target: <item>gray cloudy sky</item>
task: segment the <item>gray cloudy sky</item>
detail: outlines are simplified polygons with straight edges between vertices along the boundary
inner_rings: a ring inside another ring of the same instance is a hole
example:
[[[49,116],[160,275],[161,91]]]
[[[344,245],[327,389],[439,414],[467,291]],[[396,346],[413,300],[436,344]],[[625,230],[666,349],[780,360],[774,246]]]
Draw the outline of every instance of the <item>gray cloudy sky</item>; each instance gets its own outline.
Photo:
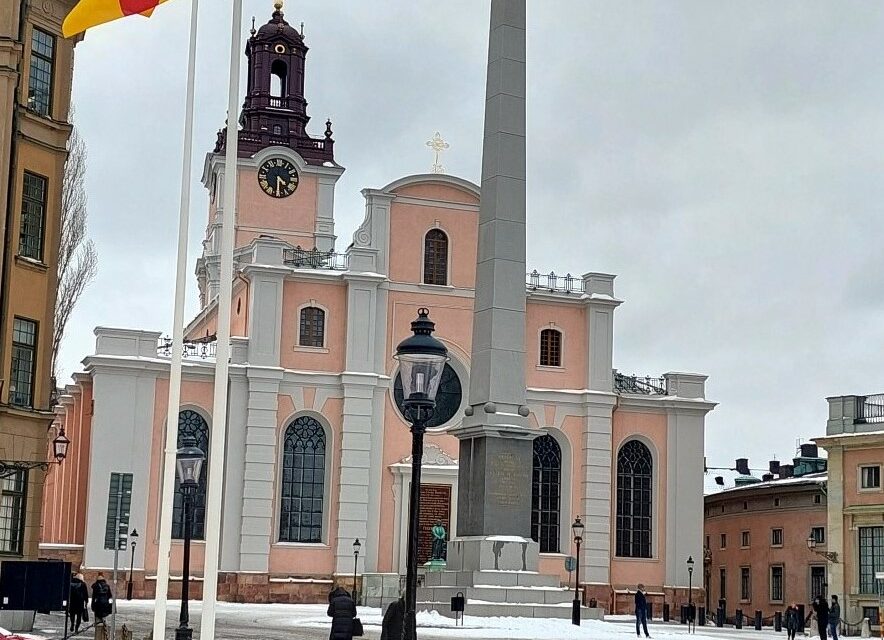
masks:
[[[617,294],[627,302],[617,311],[615,365],[624,372],[657,375],[670,369],[709,373],[708,396],[722,404],[708,419],[707,457],[712,465],[746,454],[757,467],[772,456],[791,457],[796,439],[817,436],[825,429],[827,395],[884,391],[880,358],[884,335],[881,211],[884,200],[884,3],[712,1],[531,0],[529,6],[529,264],[543,272],[615,272]],[[287,0],[289,22],[305,21],[308,46],[307,89],[314,135],[328,116],[335,122],[336,158],[347,170],[337,190],[338,247],[343,250],[364,213],[360,190],[428,170],[433,159],[423,143],[438,129],[452,145],[443,162],[449,172],[478,182],[489,0]],[[148,21],[135,17],[93,30],[77,48],[75,94],[78,124],[89,147],[90,228],[100,254],[100,272],[69,324],[62,360],[66,374],[92,349],[96,324],[162,330],[170,328],[186,53],[187,1],[170,0]],[[197,178],[225,115],[230,16],[226,1],[203,0],[200,31],[191,265],[198,255],[208,204]],[[245,14],[267,22],[272,0],[246,0]],[[197,307],[195,277],[190,277],[190,312]]]

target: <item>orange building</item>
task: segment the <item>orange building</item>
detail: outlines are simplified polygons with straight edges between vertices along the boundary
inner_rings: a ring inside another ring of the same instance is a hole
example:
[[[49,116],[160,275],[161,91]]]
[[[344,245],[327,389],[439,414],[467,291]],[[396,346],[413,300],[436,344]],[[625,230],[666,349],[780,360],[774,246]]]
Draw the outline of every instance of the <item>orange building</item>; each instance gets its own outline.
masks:
[[[704,583],[707,587],[706,608],[712,613],[722,602],[729,618],[740,608],[750,619],[758,609],[768,619],[791,604],[809,605],[815,595],[827,593],[827,558],[809,549],[808,538],[811,534],[817,542],[816,551],[827,550],[826,461],[819,457],[815,444],[801,445],[801,455],[789,465],[772,462],[767,472],[760,477],[751,473],[746,459],[737,460],[734,486],[722,488],[723,478],[714,484],[707,483],[707,494],[705,498]]]

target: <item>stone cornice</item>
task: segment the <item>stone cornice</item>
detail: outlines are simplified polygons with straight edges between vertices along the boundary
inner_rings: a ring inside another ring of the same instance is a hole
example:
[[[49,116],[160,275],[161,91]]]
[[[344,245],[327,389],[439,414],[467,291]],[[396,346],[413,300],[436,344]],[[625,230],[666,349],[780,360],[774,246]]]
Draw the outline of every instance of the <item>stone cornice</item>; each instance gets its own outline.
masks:
[[[704,399],[688,398],[681,398],[676,396],[627,394],[620,394],[620,400],[618,408],[631,411],[649,413],[655,413],[661,411],[685,414],[695,414],[704,415],[713,410],[719,404]]]

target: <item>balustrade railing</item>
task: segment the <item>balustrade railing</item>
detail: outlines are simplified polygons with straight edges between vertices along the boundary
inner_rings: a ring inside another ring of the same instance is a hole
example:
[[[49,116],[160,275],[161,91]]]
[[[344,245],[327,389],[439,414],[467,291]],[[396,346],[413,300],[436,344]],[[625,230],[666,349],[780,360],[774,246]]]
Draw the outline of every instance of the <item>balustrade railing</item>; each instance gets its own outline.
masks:
[[[558,275],[553,271],[548,274],[542,274],[535,270],[526,274],[526,283],[529,289],[533,291],[545,291],[569,293],[585,293],[585,285],[583,279],[578,277],[573,276],[569,273],[563,276]]]
[[[297,268],[321,269],[334,270],[341,270],[345,271],[349,269],[349,255],[338,253],[321,251],[315,248],[310,250],[297,247],[296,249],[284,249],[284,264]]]
[[[614,374],[614,390],[619,392],[648,395],[668,395],[665,379],[645,376],[625,375],[615,371]]]
[[[874,394],[876,395],[860,396],[857,397],[856,417],[856,423],[869,423],[884,422],[884,394]]]
[[[183,346],[183,357],[186,359],[208,359],[215,358],[217,342],[214,340],[201,342],[185,342]],[[171,357],[173,340],[169,337],[163,337],[158,340],[157,351],[158,356],[165,357]]]

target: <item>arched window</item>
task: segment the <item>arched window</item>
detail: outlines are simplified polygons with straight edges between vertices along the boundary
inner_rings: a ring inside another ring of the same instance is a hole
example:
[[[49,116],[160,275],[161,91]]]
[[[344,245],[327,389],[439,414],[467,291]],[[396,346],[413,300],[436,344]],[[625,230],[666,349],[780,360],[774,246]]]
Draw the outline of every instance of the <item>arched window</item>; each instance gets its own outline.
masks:
[[[561,332],[555,329],[543,329],[540,335],[540,365],[544,366],[561,367],[561,354],[562,336]]]
[[[425,235],[423,283],[434,285],[447,285],[448,265],[448,237],[441,229],[432,229]]]
[[[286,429],[284,437],[281,487],[279,541],[284,542],[317,543],[322,542],[322,529],[325,487],[326,443],[325,431],[317,420],[308,416],[301,416],[294,419]]]
[[[617,461],[616,555],[620,557],[643,558],[651,558],[652,504],[652,478],[653,464],[650,449],[638,440],[630,440],[619,451]]]
[[[197,540],[203,540],[205,533],[205,515],[209,446],[209,429],[204,417],[192,410],[184,410],[179,413],[178,424],[177,447],[182,447],[186,438],[193,438],[196,442],[196,446],[206,454],[206,461],[203,465],[198,487],[191,496],[192,516],[192,539]],[[184,539],[184,526],[183,495],[180,491],[180,483],[176,474],[172,526],[172,539]]]
[[[287,84],[287,64],[281,60],[275,60],[271,66],[271,78],[270,93],[271,97],[285,97],[285,93]]]
[[[314,347],[324,347],[325,315],[324,310],[318,307],[305,307],[300,310],[300,319],[299,346]]]
[[[561,448],[555,439],[547,434],[534,439],[533,444],[532,518],[532,538],[540,544],[540,553],[558,553],[560,536],[560,508],[562,459]]]

